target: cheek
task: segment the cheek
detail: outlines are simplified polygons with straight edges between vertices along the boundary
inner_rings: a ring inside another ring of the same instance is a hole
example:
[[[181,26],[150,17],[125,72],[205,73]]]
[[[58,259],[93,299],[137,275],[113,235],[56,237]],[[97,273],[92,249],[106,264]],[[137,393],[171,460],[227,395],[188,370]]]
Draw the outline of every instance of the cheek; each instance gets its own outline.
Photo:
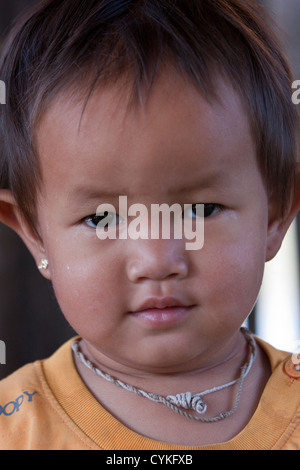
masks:
[[[92,257],[93,258],[74,262],[69,260],[65,262],[54,263],[53,274],[52,278],[53,286],[57,300],[64,315],[75,331],[84,336],[85,331],[96,329],[99,330],[99,326],[109,329],[113,329],[113,315],[108,315],[109,312],[114,311],[119,307],[118,296],[116,291],[118,286],[121,290],[121,282],[118,271],[115,264],[111,263]]]
[[[257,243],[258,237],[252,237],[250,233],[249,237],[245,236],[241,239],[236,239],[229,243],[225,243],[217,248],[215,245],[213,250],[207,254],[205,265],[205,271],[203,270],[202,275],[203,281],[207,288],[208,296],[215,313],[220,318],[225,319],[229,317],[241,318],[242,323],[251,311],[257,298],[261,284],[264,270],[265,248],[263,243]]]

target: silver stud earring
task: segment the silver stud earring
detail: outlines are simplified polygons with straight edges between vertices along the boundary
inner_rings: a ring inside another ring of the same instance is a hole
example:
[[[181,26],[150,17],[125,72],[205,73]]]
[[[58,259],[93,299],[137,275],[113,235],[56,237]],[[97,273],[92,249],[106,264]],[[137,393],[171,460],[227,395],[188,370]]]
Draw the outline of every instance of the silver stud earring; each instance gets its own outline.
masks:
[[[47,270],[47,269],[49,265],[49,263],[47,259],[42,259],[40,262],[39,266],[38,264],[38,269],[41,270]]]

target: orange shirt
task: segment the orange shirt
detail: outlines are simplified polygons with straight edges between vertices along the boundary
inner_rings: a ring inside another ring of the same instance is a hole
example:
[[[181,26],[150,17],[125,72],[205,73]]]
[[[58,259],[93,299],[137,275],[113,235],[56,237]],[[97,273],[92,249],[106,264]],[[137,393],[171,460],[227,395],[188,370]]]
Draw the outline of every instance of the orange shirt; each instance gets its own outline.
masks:
[[[280,450],[300,450],[300,379],[292,379],[287,374],[285,364],[291,355],[277,350],[258,339],[257,340],[268,356],[271,364],[272,374],[266,386],[257,409],[247,426],[234,438],[225,443],[200,447],[189,447],[168,444],[149,439],[130,430],[102,407],[85,386],[75,368],[71,348],[71,341],[66,342],[51,358],[27,365],[0,382],[0,450],[156,450],[167,450],[171,451],[186,450]]]

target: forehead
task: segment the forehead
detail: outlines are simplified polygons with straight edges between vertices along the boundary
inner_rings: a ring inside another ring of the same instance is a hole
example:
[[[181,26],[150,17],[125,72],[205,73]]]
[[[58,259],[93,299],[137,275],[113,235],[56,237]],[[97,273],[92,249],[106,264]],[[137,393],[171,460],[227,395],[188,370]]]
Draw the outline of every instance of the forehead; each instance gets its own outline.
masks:
[[[218,168],[220,176],[228,172],[233,165],[238,166],[244,164],[244,154],[254,155],[255,151],[248,118],[240,99],[229,84],[219,77],[216,81],[216,87],[220,100],[207,101],[194,86],[178,75],[163,73],[158,78],[149,96],[144,102],[132,107],[128,107],[129,87],[124,84],[97,89],[86,104],[75,94],[66,93],[59,96],[43,115],[36,128],[36,142],[41,165],[44,188],[58,185],[61,178],[65,178],[65,185],[84,186],[97,179],[105,191],[113,185],[120,194],[124,191],[141,190],[145,192],[149,189],[178,185],[197,171],[203,171],[208,176]]]

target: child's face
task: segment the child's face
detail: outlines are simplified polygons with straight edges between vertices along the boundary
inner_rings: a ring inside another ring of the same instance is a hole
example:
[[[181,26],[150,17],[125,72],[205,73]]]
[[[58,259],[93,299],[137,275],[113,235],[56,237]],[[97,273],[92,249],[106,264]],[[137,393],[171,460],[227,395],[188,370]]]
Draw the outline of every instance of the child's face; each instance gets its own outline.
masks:
[[[43,192],[38,205],[38,216],[45,252],[49,262],[49,271],[61,309],[72,326],[91,346],[97,358],[108,358],[115,363],[127,365],[136,370],[176,370],[208,364],[235,339],[240,326],[251,310],[258,294],[268,250],[269,225],[268,220],[268,199],[264,183],[256,162],[256,151],[246,114],[233,90],[220,80],[217,86],[223,103],[209,105],[199,93],[185,81],[165,73],[157,82],[145,107],[128,111],[124,88],[119,92],[115,87],[104,89],[91,98],[82,118],[82,102],[74,103],[66,96],[55,102],[45,114],[37,129],[37,143],[43,174]],[[134,203],[145,204],[150,211],[150,204],[215,204],[205,222],[204,247],[200,250],[185,250],[186,239],[132,240],[98,240],[95,229],[83,222],[85,218],[95,213],[99,204],[110,203],[118,210],[118,197],[128,196],[128,206]],[[173,298],[184,307],[151,310],[137,314],[147,300],[153,298]]]

